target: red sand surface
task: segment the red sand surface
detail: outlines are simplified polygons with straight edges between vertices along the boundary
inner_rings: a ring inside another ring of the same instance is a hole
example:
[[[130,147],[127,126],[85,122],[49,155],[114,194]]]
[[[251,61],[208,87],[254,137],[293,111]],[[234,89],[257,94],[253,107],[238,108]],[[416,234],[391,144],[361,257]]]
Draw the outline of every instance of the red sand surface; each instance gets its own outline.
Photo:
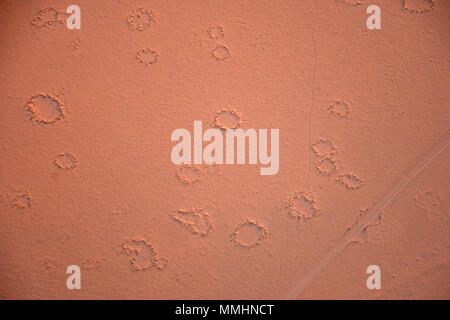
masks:
[[[0,1],[0,62],[0,298],[5,299],[351,299],[450,299],[449,236],[450,125],[449,106],[450,0],[211,1],[76,1],[81,10],[81,30],[69,30],[65,25],[65,10],[73,1]],[[193,120],[202,120],[204,127],[276,128],[280,130],[280,169],[276,175],[260,176],[259,165],[174,165],[170,159],[172,130],[185,127],[192,132]],[[66,289],[66,269],[70,265],[81,266],[81,290]],[[381,7],[381,30],[368,30],[366,7],[372,3]],[[369,290],[366,286],[368,265],[380,265],[382,290]]]

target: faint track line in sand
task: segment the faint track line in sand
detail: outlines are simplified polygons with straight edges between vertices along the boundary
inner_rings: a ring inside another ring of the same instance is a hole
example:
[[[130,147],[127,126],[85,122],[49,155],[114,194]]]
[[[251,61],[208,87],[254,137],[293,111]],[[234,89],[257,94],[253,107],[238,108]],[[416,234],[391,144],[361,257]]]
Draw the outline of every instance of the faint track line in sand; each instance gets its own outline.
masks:
[[[397,182],[388,193],[386,193],[380,201],[368,211],[352,229],[341,237],[342,238],[324,254],[317,261],[304,275],[295,285],[287,297],[287,299],[294,299],[299,296],[314,278],[346,247],[348,243],[370,223],[375,219],[378,213],[388,206],[391,201],[409,184],[411,180],[415,177],[440,153],[447,147],[450,142],[450,135],[448,131],[446,137],[434,147],[431,151],[424,155],[410,171],[400,179]]]
[[[315,91],[316,75],[317,59],[317,55],[315,39],[315,32],[317,20],[318,0],[316,0],[315,3],[314,13],[314,17],[312,29],[312,42],[314,54],[313,76],[313,80],[311,92],[311,105],[308,114],[308,151],[307,174],[307,187],[309,190],[310,179],[311,157],[312,142],[311,133],[311,121],[312,111],[314,107]],[[296,246],[296,253],[298,250],[298,240],[299,236],[298,235],[299,229],[297,225],[296,232],[296,239],[297,237]],[[281,258],[280,260],[280,271],[281,269]],[[295,258],[297,260],[297,252]],[[287,247],[285,246],[284,250]]]
[[[315,3],[313,27],[312,28],[312,41],[314,53],[313,79],[312,89],[311,96],[311,105],[308,116],[308,142],[309,148],[308,155],[307,178],[307,183],[309,184],[310,175],[311,159],[311,149],[312,145],[311,132],[311,123],[312,111],[314,107],[315,89],[316,77],[317,57],[317,53],[315,39],[315,32],[317,20],[318,0],[316,0]]]
[[[314,18],[313,22],[312,31],[312,42],[314,54],[313,76],[313,80],[311,92],[311,105],[308,114],[308,155],[306,181],[307,187],[309,190],[310,178],[311,156],[312,143],[311,132],[311,116],[314,105],[315,91],[316,74],[317,58],[317,54],[315,40],[315,31],[317,19],[318,1],[319,0],[315,0]],[[299,229],[297,225],[296,232],[296,253],[298,246],[298,239],[299,237],[298,235]],[[283,256],[282,254],[280,258],[279,269],[279,275],[280,277],[282,264]],[[287,240],[282,252],[283,254],[288,246]],[[297,260],[297,252],[295,258]],[[288,234],[288,228],[286,232]]]
[[[289,226],[289,222],[287,222],[286,225],[286,239],[285,244],[283,250],[283,254],[285,250],[287,248],[288,244],[289,237],[288,236]],[[282,256],[281,254],[279,263],[278,278],[279,278],[281,274],[282,265],[283,255]]]

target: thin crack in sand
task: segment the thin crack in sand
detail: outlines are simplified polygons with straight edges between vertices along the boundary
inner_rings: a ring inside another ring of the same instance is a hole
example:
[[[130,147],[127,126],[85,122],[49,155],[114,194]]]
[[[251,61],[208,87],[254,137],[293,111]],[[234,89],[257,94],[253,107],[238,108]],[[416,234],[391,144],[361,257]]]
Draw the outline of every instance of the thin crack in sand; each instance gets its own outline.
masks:
[[[317,20],[318,0],[316,0],[315,5],[314,18],[312,30],[312,41],[314,53],[313,79],[311,97],[311,105],[308,116],[308,141],[309,147],[308,154],[307,177],[307,183],[309,184],[310,175],[311,159],[312,138],[311,137],[311,122],[312,112],[314,107],[315,89],[316,78],[317,60],[317,53],[315,41],[315,31]]]

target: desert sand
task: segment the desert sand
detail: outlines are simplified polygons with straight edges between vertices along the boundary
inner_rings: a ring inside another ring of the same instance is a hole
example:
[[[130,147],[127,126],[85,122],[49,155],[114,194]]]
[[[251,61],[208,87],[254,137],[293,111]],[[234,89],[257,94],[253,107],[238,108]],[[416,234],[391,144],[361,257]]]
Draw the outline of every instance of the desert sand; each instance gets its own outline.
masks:
[[[419,0],[191,1],[76,1],[81,10],[81,29],[66,28],[66,9],[73,1],[0,1],[0,299],[450,299],[449,181],[450,137],[449,100],[450,2],[443,0]],[[170,159],[172,131],[178,128],[191,129],[194,121],[202,121],[205,129],[279,128],[279,171],[273,175],[259,175],[260,165],[174,165]],[[366,25],[368,4],[381,7],[381,30],[369,30]],[[66,267],[77,264],[81,269],[81,290],[68,290]],[[368,265],[378,265],[381,270],[381,290],[369,290],[366,285]]]

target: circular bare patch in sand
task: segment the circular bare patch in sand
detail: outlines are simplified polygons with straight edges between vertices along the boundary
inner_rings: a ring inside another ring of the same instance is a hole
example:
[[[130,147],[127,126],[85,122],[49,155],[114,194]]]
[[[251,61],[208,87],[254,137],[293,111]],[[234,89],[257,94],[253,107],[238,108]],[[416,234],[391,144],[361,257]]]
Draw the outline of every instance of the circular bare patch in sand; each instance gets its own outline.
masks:
[[[332,142],[328,140],[320,138],[320,139],[314,141],[311,146],[316,155],[320,157],[328,157],[333,154],[337,152],[336,148]]]
[[[328,176],[332,173],[336,171],[337,169],[336,161],[329,157],[324,157],[326,158],[322,158],[316,166],[316,171],[320,174]]]
[[[28,102],[26,106],[28,112],[30,116],[30,119],[36,122],[44,124],[52,124],[64,118],[63,102],[56,97],[52,95],[44,93],[40,93],[40,94],[33,96]]]
[[[167,265],[167,260],[163,259],[160,259],[158,253],[155,249],[151,243],[144,239],[130,239],[123,242],[122,247],[126,254],[130,256],[129,263],[131,268],[136,271],[144,271],[151,268],[155,267],[158,269],[162,269]]]
[[[213,58],[214,58],[218,61],[222,61],[229,57],[230,57],[230,50],[224,45],[217,45],[215,49],[211,52]]]
[[[348,118],[348,116],[350,112],[350,108],[349,104],[343,101],[340,101],[336,100],[338,101],[334,101],[328,106],[328,110],[332,113],[337,115],[338,117],[343,118]]]
[[[8,201],[11,207],[14,207],[18,209],[23,209],[30,208],[31,206],[31,197],[27,191],[25,190],[20,190],[7,187],[5,191],[3,193],[4,198]]]
[[[54,163],[58,168],[68,170],[74,169],[77,163],[77,159],[70,153],[63,152],[65,153],[58,154],[55,158]]]
[[[316,206],[315,200],[304,192],[297,192],[294,197],[289,200],[288,204],[289,214],[294,217],[301,220],[305,219],[309,219],[314,217],[318,215],[318,209]]]
[[[36,27],[41,28],[54,29],[57,25],[61,25],[65,24],[66,18],[69,16],[66,12],[58,10],[53,7],[47,7],[39,10],[39,14],[32,19],[31,24]]]
[[[136,57],[139,62],[143,64],[148,66],[149,65],[154,64],[158,61],[159,55],[157,51],[149,48],[145,48],[140,50],[136,53]]]
[[[354,190],[355,189],[359,189],[363,184],[362,180],[355,175],[350,173],[345,173],[347,174],[340,175],[337,179],[336,181],[342,184],[348,189]]]
[[[208,34],[211,38],[216,40],[224,38],[224,27],[220,26],[212,26],[214,27],[210,27],[207,32],[208,32]]]
[[[191,164],[189,165],[182,164],[179,168],[177,172],[177,178],[182,182],[187,184],[199,182],[201,177],[202,173],[201,169],[197,166]]]
[[[263,225],[254,220],[247,219],[239,224],[234,231],[231,236],[231,240],[240,246],[248,248],[252,248],[258,246],[261,242],[267,238],[268,234],[268,229]]]
[[[137,31],[143,31],[149,28],[152,23],[154,22],[155,18],[155,17],[152,11],[148,9],[144,8],[138,8],[134,10],[132,14],[128,16],[127,20],[130,30]]]
[[[402,0],[402,9],[408,11],[421,14],[421,13],[425,13],[431,10],[435,7],[435,0]]]
[[[234,109],[222,109],[224,110],[217,111],[216,114],[214,121],[214,125],[218,128],[224,130],[231,129],[235,129],[239,128],[242,122],[242,117],[241,113]]]

